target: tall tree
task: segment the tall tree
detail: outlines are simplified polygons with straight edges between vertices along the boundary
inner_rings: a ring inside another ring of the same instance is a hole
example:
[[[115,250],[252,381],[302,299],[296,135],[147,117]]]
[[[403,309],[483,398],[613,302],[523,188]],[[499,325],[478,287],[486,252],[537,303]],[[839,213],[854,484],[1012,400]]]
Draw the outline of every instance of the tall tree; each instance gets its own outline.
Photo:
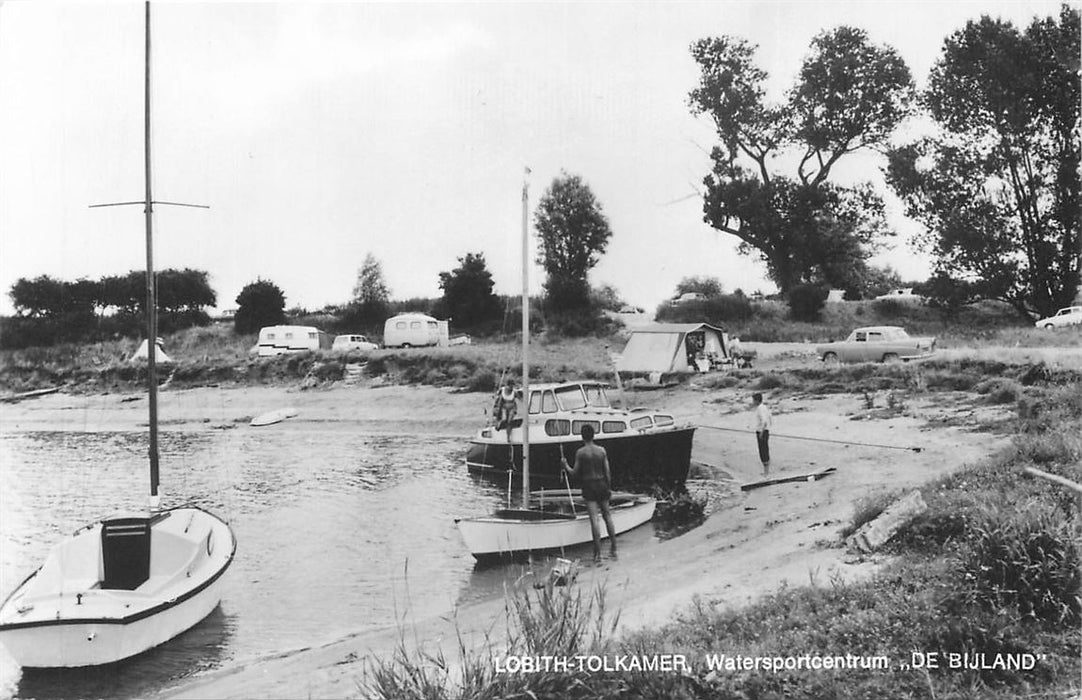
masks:
[[[347,308],[343,318],[346,323],[370,331],[379,328],[389,313],[389,290],[385,282],[381,263],[370,251],[366,256],[359,271],[353,291],[353,298]]]
[[[852,287],[874,249],[873,243],[890,232],[884,218],[882,200],[870,184],[843,187],[828,180],[835,165],[846,155],[881,144],[906,115],[913,87],[908,67],[892,48],[872,44],[863,30],[843,26],[817,36],[784,105],[770,105],[765,100],[766,73],[754,63],[755,46],[738,37],[706,38],[693,44],[690,51],[701,69],[700,85],[689,94],[692,112],[712,117],[720,144],[712,149],[713,170],[705,179],[704,220],[718,230],[739,238],[741,254],[759,253],[776,285],[785,293],[798,283],[813,282],[839,287]],[[795,163],[792,175],[780,173],[778,163]]]
[[[285,319],[285,296],[281,289],[271,281],[259,278],[256,282],[250,283],[244,287],[236,299],[238,306],[234,321],[235,329],[237,333],[247,333],[258,332],[262,327],[281,324]]]
[[[384,304],[388,302],[390,293],[384,279],[381,262],[370,252],[366,256],[359,271],[356,283],[353,290],[354,303],[363,305],[377,303]]]
[[[1023,33],[1007,21],[982,16],[948,38],[930,76],[924,102],[940,129],[939,133],[893,150],[890,157],[889,180],[906,202],[908,213],[927,225],[927,245],[935,252],[937,278],[963,281],[969,294],[1005,300],[1026,316],[1047,315],[1072,301],[1080,286],[1080,242],[1079,172],[1080,158],[1080,21],[1078,11],[1064,4],[1058,18],[1035,19]]]
[[[545,287],[547,300],[557,310],[580,309],[589,306],[590,290],[587,273],[599,262],[612,234],[609,224],[600,204],[587,184],[578,176],[563,172],[552,183],[540,199],[534,217],[540,245],[537,261],[545,269],[547,276]]]
[[[482,253],[468,253],[463,257],[458,258],[459,266],[450,272],[440,272],[439,277],[439,285],[443,292],[441,313],[449,316],[457,327],[472,328],[483,322],[498,318],[500,311],[500,303],[498,297],[493,293],[494,283]]]

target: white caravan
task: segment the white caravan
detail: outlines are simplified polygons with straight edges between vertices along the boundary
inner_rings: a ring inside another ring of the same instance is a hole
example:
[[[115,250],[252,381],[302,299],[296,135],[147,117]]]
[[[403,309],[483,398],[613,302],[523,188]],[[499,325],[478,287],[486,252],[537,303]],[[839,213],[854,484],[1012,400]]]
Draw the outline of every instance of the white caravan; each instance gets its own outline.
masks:
[[[258,356],[262,357],[332,348],[332,339],[328,334],[314,327],[308,326],[293,326],[282,325],[261,328],[257,348]]]
[[[388,348],[400,347],[447,346],[449,342],[449,329],[447,321],[440,321],[430,316],[419,313],[403,313],[390,318],[386,321],[385,325],[383,345]]]

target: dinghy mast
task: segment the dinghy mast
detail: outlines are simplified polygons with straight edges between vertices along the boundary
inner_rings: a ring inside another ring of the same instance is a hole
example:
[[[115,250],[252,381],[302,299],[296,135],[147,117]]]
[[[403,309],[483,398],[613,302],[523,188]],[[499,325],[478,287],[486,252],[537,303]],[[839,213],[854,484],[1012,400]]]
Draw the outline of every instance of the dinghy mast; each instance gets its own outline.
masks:
[[[94,208],[143,204],[145,216],[146,265],[147,367],[149,438],[148,454],[150,471],[150,510],[158,510],[160,503],[159,486],[158,411],[158,392],[156,359],[157,331],[156,287],[153,257],[153,204],[209,209],[207,205],[154,201],[152,194],[151,133],[151,2],[147,0],[145,5],[144,106],[144,156],[145,186],[144,199],[140,201],[89,205]]]

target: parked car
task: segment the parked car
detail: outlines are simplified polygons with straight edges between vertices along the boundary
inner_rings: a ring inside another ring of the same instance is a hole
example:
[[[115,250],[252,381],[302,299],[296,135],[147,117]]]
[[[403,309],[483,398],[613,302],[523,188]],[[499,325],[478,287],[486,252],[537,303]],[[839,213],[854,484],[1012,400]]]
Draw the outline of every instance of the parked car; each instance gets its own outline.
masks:
[[[895,326],[875,326],[854,329],[846,340],[816,346],[817,355],[827,364],[842,362],[890,362],[905,361],[927,357],[934,353],[937,340],[933,337],[911,337],[903,328]]]
[[[336,336],[333,342],[332,350],[339,351],[359,350],[360,351],[372,351],[378,349],[378,345],[370,341],[366,336],[357,334],[345,334]]]
[[[1049,329],[1082,324],[1082,306],[1071,306],[1059,310],[1055,315],[1035,321],[1035,326],[1039,328]]]
[[[686,303],[705,300],[707,298],[704,294],[696,292],[687,292],[671,300],[671,306],[678,306]]]

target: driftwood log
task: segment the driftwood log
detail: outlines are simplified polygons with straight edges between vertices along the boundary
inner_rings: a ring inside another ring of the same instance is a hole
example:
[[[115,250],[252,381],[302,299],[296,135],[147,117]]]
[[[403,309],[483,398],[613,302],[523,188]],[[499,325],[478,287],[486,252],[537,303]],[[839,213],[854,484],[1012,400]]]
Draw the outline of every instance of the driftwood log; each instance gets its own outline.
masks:
[[[928,509],[919,490],[914,490],[887,508],[876,518],[866,523],[855,533],[849,538],[848,543],[850,547],[866,553],[874,551],[892,538],[901,527]]]

